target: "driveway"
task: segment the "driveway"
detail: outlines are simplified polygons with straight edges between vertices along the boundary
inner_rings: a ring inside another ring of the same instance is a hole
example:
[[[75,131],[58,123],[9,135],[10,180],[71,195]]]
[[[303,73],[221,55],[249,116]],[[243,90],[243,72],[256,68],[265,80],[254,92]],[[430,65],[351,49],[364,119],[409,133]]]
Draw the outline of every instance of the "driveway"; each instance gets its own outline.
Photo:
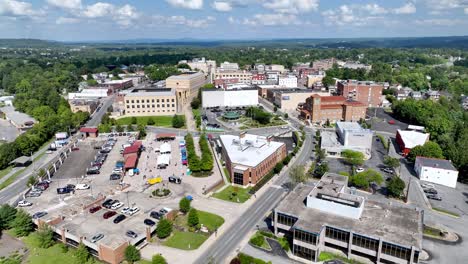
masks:
[[[407,129],[408,126],[409,125],[396,119],[386,112],[381,108],[369,108],[367,112],[367,117],[371,118],[370,122],[371,124],[371,129],[377,131],[383,131],[395,134],[398,129]],[[394,120],[395,124],[391,124],[387,123],[391,120]]]

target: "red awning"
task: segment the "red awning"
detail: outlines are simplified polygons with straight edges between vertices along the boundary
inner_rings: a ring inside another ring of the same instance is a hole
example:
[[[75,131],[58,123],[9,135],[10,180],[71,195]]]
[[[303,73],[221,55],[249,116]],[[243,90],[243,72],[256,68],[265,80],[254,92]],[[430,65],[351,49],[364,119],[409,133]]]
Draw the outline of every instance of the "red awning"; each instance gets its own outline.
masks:
[[[86,127],[84,127],[80,129],[80,132],[85,133],[96,133],[98,132],[98,128]]]
[[[138,157],[133,155],[126,158],[124,166],[125,169],[131,169],[136,167],[136,165],[138,158]]]
[[[125,148],[122,154],[124,155],[132,153],[138,153],[138,152],[140,148],[139,146],[134,144],[135,145],[130,146]]]

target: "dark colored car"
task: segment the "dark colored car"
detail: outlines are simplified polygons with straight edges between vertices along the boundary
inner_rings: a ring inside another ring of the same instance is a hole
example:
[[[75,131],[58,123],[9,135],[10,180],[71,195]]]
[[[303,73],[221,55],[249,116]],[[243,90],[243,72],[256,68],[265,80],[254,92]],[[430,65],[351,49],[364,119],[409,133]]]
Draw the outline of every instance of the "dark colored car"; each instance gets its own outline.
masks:
[[[96,206],[89,209],[90,214],[91,213],[94,213],[102,209],[102,207],[100,206]]]
[[[161,219],[163,215],[160,213],[156,211],[152,211],[150,214],[150,218],[151,217],[155,219],[159,220]]]
[[[67,183],[66,188],[72,189],[70,190],[75,190],[76,186],[72,184],[68,184]]]
[[[436,194],[428,194],[425,196],[429,199],[440,201],[442,200],[442,198]]]
[[[90,169],[87,169],[86,174],[89,175],[96,174],[100,174],[100,169],[99,171],[98,167],[94,167]]]
[[[424,189],[425,194],[426,193],[433,194],[435,195],[438,194],[437,190],[433,189],[434,188],[430,188],[428,189]]]
[[[118,224],[119,223],[125,219],[126,219],[126,216],[122,214],[121,214],[118,216],[113,220],[114,224]]]
[[[154,226],[156,224],[153,220],[149,219],[145,219],[144,221],[144,225],[145,224],[149,226]]]
[[[138,236],[134,231],[128,230],[126,233],[127,236],[132,238],[136,238]]]
[[[169,179],[169,182],[179,184],[181,184],[181,180],[182,182],[181,178],[173,176],[171,176],[167,179]]]
[[[38,219],[48,214],[46,213],[48,212],[44,212],[43,211],[35,213],[32,217],[34,219]]]
[[[109,211],[103,214],[103,218],[106,219],[110,218],[117,214],[115,211]]]
[[[106,208],[110,208],[111,204],[113,201],[113,199],[107,199],[106,201],[102,203],[102,206]]]
[[[116,173],[110,175],[110,180],[120,180],[121,176],[120,174],[114,174]]]
[[[73,192],[73,189],[71,189],[66,187],[64,188],[57,188],[57,194],[67,194]]]

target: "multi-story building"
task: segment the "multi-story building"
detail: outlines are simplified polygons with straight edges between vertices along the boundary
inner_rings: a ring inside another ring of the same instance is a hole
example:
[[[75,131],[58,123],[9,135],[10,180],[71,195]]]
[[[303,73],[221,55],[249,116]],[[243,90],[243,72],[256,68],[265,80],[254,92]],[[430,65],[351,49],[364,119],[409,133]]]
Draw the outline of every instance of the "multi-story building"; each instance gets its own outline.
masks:
[[[96,100],[71,100],[70,102],[69,100],[70,107],[72,112],[75,113],[80,111],[83,112],[93,113],[96,109],[98,105],[98,101]]]
[[[221,90],[207,89],[202,91],[202,108],[217,107],[230,107],[253,106],[258,106],[258,93],[256,88],[247,87],[243,88],[228,90]]]
[[[239,66],[238,63],[236,63],[226,62],[228,61],[221,63],[219,69],[217,70],[222,71],[235,71],[239,70]]]
[[[190,61],[183,62],[190,66],[191,69],[195,71],[201,71],[205,73],[205,75],[208,75],[216,69],[216,61],[212,60],[207,60],[203,57],[204,58],[195,58]],[[181,63],[180,61],[179,64]]]
[[[456,188],[457,181],[458,177],[458,170],[453,166],[452,162],[448,160],[432,158],[422,157],[416,157],[414,168],[416,173],[421,180],[430,182],[454,188]]]
[[[252,84],[261,85],[262,85],[266,83],[266,75],[264,74],[257,73],[252,76]]]
[[[110,89],[114,92],[125,89],[133,87],[134,84],[133,83],[132,79],[123,79],[121,80],[107,80],[103,82],[98,84],[99,87],[102,87]]]
[[[298,81],[296,76],[289,75],[287,76],[279,76],[278,81],[278,85],[281,86],[289,88],[294,88],[298,87]]]
[[[147,90],[135,90],[132,92],[124,95],[125,115],[130,116],[146,116],[169,115],[173,115],[177,113],[179,108],[177,101],[177,97],[174,89],[151,89]]]
[[[317,70],[321,70],[325,71],[332,68],[336,61],[334,58],[329,58],[331,59],[327,59],[321,60],[313,61],[312,66],[313,69]]]
[[[342,96],[322,96],[315,94],[308,98],[301,111],[301,117],[313,123],[322,123],[327,121],[331,122],[344,121],[358,121],[365,118],[367,109],[367,105],[357,101],[347,99]]]
[[[336,131],[322,131],[321,136],[322,136],[321,145],[321,149],[325,150],[327,156],[341,157],[341,153],[345,150],[350,150],[357,151],[363,153],[365,158],[368,159],[371,157],[372,144],[373,140],[373,131],[366,129],[362,128],[357,122],[336,122]]]
[[[366,105],[370,107],[377,107],[381,106],[381,99],[383,88],[383,84],[370,81],[345,80],[337,82],[337,93],[349,99],[352,99],[361,102]]]
[[[299,105],[305,104],[307,98],[314,94],[318,94],[322,96],[329,96],[329,92],[325,92],[308,89],[300,89],[296,88],[294,89],[270,89],[267,93],[267,98],[269,99],[277,106],[283,111],[293,111],[297,110]]]
[[[322,82],[323,78],[326,76],[325,71],[317,71],[315,72],[311,72],[311,73],[307,75],[307,87],[311,87],[318,82]]]
[[[265,70],[270,71],[276,71],[280,73],[284,73],[286,70],[284,66],[282,65],[274,64],[270,64],[272,65],[266,65]]]
[[[221,89],[225,89],[230,85],[240,84],[239,83],[239,79],[237,78],[228,78],[226,79],[215,79],[213,80],[213,84],[214,84],[216,88]]]
[[[272,137],[265,137],[249,134],[242,132],[239,136],[229,135],[220,135],[221,147],[221,152],[231,179],[232,183],[245,186],[254,185],[266,175],[275,167],[277,163],[282,161],[287,156],[286,145],[282,142],[273,141]]]
[[[237,78],[239,82],[240,83],[251,84],[252,82],[252,73],[247,71],[242,71],[236,70],[238,71],[217,71],[214,75],[214,79],[228,79]]]
[[[112,94],[112,89],[106,88],[90,88],[88,89],[84,89],[79,92],[73,93],[68,93],[68,98],[69,100],[82,99],[96,99],[106,97]]]
[[[348,177],[332,173],[326,173],[316,185],[299,184],[294,190],[287,195],[273,211],[273,225],[275,234],[284,233],[292,242],[292,259],[306,263],[312,263],[318,261],[320,253],[326,251],[340,252],[349,258],[366,259],[376,263],[384,263],[407,264],[418,263],[422,247],[423,215],[422,210],[401,204],[395,203],[382,203],[354,193],[354,191],[347,187]]]
[[[343,68],[356,69],[363,69],[367,71],[370,71],[372,67],[371,65],[362,64],[357,62],[353,62],[347,61],[349,62],[345,62],[342,66]]]
[[[166,79],[166,87],[174,89],[176,94],[178,103],[182,106],[189,103],[190,97],[197,94],[199,88],[206,84],[206,78],[204,73],[200,72],[190,72],[182,74],[171,76]]]

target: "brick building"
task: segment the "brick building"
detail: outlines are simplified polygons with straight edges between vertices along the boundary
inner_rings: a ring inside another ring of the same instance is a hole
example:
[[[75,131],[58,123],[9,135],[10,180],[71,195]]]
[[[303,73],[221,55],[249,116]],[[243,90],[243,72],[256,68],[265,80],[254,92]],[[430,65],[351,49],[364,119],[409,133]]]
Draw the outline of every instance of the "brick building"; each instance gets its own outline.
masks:
[[[301,111],[301,117],[314,123],[322,123],[328,120],[331,122],[344,121],[357,121],[366,117],[367,105],[357,101],[347,99],[343,96],[321,96],[314,93],[311,97],[307,98],[302,110]]]
[[[226,167],[230,175],[231,181],[232,183],[245,186],[254,185],[272,170],[278,162],[282,161],[287,155],[286,147],[285,143],[273,141],[271,137],[265,137],[243,133],[238,136],[230,135],[221,135],[220,139],[222,146],[222,154],[223,158],[226,163]]]
[[[345,80],[337,82],[337,93],[349,99],[352,99],[360,102],[370,107],[377,107],[381,106],[382,102],[382,92],[384,87],[382,83],[377,83],[370,81]]]

